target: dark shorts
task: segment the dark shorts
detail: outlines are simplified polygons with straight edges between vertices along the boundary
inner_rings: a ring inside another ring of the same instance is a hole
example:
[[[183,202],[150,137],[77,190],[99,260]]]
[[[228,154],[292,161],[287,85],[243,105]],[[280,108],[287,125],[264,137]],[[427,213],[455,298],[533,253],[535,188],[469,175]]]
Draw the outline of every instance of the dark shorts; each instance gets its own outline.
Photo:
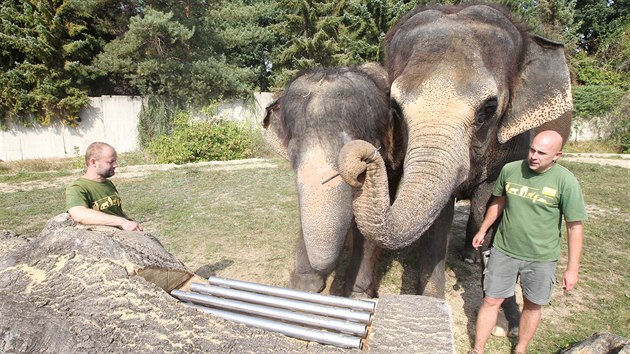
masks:
[[[496,298],[507,298],[514,295],[515,285],[518,277],[520,277],[520,282],[523,294],[529,301],[539,305],[545,305],[549,304],[554,286],[556,282],[555,272],[557,262],[535,262],[516,259],[504,254],[496,249],[492,249],[487,266],[484,271],[484,280],[483,284],[485,296]]]

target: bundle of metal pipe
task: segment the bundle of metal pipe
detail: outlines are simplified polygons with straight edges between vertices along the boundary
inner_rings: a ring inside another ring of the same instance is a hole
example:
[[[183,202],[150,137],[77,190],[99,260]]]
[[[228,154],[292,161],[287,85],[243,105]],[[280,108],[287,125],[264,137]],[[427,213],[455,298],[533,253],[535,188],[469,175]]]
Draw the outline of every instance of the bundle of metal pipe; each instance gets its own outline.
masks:
[[[367,300],[358,300],[312,293],[217,277],[209,277],[209,285],[193,283],[189,292],[174,289],[170,294],[193,307],[229,320],[281,333],[296,338],[347,348],[362,348],[363,342],[367,334],[367,328],[371,321],[376,302]]]

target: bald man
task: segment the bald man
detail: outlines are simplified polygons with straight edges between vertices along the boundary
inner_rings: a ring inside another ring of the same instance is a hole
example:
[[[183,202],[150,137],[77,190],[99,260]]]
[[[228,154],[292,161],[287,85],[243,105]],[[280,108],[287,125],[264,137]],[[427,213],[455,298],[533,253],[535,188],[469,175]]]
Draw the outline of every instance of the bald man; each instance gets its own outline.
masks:
[[[555,281],[556,264],[560,254],[561,225],[564,217],[568,236],[568,264],[561,283],[565,291],[571,291],[577,283],[583,235],[582,222],[587,218],[582,194],[578,181],[571,172],[555,162],[562,156],[562,138],[556,131],[543,131],[536,135],[530,146],[527,160],[516,161],[506,164],[503,168],[493,190],[493,194],[480,229],[473,239],[473,246],[477,249],[482,245],[488,229],[500,218],[484,277],[484,298],[477,317],[475,345],[471,353],[482,354],[487,340],[496,323],[498,313],[503,300],[514,295],[516,281],[519,276],[523,292],[523,308],[519,325],[518,341],[513,353],[524,353],[540,322],[542,305],[549,304]]]
[[[66,209],[75,222],[82,224],[115,226],[125,230],[134,231],[143,231],[142,225],[128,218],[122,208],[122,203],[116,188],[109,178],[113,176],[117,167],[117,154],[113,147],[106,143],[100,142],[94,142],[87,147],[85,156],[86,170],[83,176],[78,179],[66,188]]]

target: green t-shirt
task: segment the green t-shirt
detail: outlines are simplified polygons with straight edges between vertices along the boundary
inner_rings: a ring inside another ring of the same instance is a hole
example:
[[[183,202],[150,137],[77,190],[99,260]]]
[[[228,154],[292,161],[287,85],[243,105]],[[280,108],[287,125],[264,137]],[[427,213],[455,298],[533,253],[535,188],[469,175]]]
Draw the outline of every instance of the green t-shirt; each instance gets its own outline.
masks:
[[[66,210],[76,206],[83,206],[109,214],[127,218],[122,208],[122,204],[117,190],[113,183],[109,180],[102,182],[95,181],[81,177],[66,188]]]
[[[558,260],[560,253],[560,243],[562,222],[563,216],[566,221],[583,221],[587,217],[582,194],[578,181],[572,173],[561,165],[555,165],[544,173],[538,173],[529,169],[526,159],[506,164],[502,170],[493,190],[493,196],[506,196],[506,202],[493,246],[502,252],[517,259],[532,261],[553,261]]]

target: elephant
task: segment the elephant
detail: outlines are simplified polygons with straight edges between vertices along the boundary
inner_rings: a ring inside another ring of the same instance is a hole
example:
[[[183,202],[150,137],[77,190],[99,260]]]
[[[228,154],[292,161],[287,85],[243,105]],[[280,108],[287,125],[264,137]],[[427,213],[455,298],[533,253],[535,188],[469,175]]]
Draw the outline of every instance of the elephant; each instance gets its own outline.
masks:
[[[373,242],[364,239],[356,228],[352,211],[352,188],[343,182],[337,173],[337,157],[342,146],[351,140],[362,139],[380,147],[378,154],[385,163],[390,177],[395,175],[395,158],[401,163],[403,154],[395,155],[393,139],[395,128],[392,124],[386,71],[377,62],[362,65],[337,68],[315,68],[300,74],[287,84],[281,96],[267,107],[263,125],[267,142],[282,156],[289,160],[295,173],[300,215],[300,226],[295,251],[295,265],[290,277],[289,287],[305,291],[320,292],[325,288],[327,278],[339,263],[347,238],[352,246],[352,254],[346,274],[345,288],[340,295],[360,298],[375,296],[375,268],[380,250]]]
[[[473,4],[458,6],[416,7],[397,21],[385,36],[386,64],[390,86],[390,101],[395,117],[400,117],[405,148],[401,182],[392,204],[384,162],[370,156],[374,148],[370,143],[359,140],[350,142],[343,147],[339,156],[339,172],[344,181],[354,188],[353,210],[358,228],[363,235],[385,249],[400,249],[418,240],[419,276],[418,294],[443,298],[445,290],[445,259],[456,199],[470,199],[470,208],[464,254],[476,261],[480,256],[472,247],[471,240],[481,224],[494,182],[505,163],[526,157],[531,137],[536,131],[550,129],[558,131],[566,141],[570,131],[572,108],[571,83],[562,45],[531,34],[500,5]]]

